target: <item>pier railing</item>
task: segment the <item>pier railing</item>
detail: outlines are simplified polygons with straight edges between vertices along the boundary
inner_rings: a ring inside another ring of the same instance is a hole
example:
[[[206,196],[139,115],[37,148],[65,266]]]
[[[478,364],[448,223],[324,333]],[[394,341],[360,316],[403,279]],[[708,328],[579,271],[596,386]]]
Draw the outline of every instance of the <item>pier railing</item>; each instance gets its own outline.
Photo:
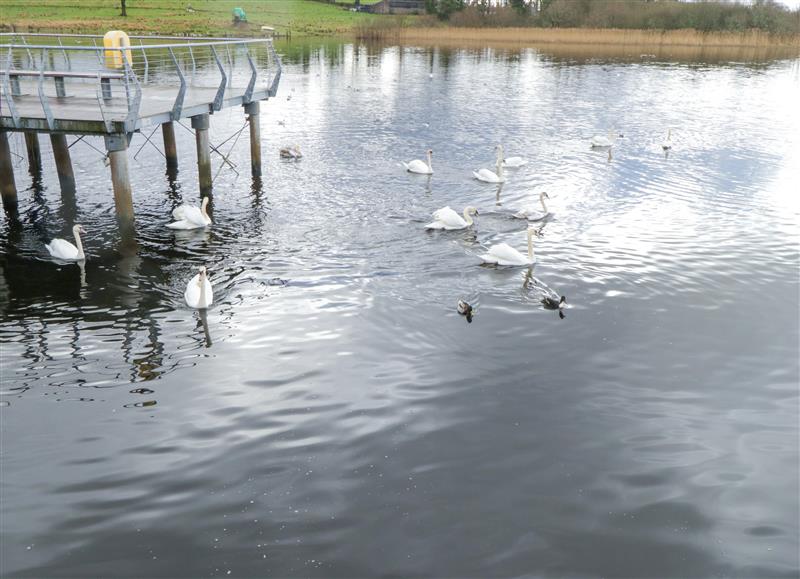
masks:
[[[131,46],[122,48],[104,48],[102,36],[2,33],[0,37],[0,129],[66,131],[73,133],[130,133],[147,125],[172,121],[218,110],[226,106],[243,105],[275,95],[281,74],[281,64],[270,39],[197,38],[154,36],[131,36]]]

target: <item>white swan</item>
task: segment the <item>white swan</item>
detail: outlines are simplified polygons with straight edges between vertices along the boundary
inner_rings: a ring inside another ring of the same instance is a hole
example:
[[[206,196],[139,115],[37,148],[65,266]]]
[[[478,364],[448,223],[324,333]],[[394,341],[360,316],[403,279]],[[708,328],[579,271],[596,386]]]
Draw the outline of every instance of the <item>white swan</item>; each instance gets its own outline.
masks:
[[[518,156],[513,156],[511,157],[507,157],[503,159],[503,166],[507,168],[517,168],[526,165],[528,162],[528,160],[522,157]]]
[[[280,148],[279,154],[281,158],[292,159],[299,159],[303,157],[302,153],[298,145],[288,146]]]
[[[671,139],[671,129],[669,129],[667,138],[663,141],[661,145],[663,150],[668,150],[672,148],[673,144],[672,140]]]
[[[551,216],[544,201],[545,198],[549,199],[549,195],[545,192],[541,192],[539,198],[542,209],[542,211],[533,206],[524,207],[514,214],[514,218],[526,219],[530,221],[539,221]]]
[[[591,140],[591,148],[609,148],[613,146],[617,137],[610,131],[607,136],[598,135],[594,136]]]
[[[201,266],[198,274],[193,277],[188,283],[184,295],[185,300],[188,306],[195,309],[206,309],[213,303],[213,289],[206,275],[206,268]]]
[[[408,163],[402,162],[402,164],[408,172],[431,175],[433,174],[432,163],[432,155],[433,151],[429,149],[426,153],[427,157],[427,163],[418,159],[413,160]]]
[[[209,197],[203,197],[200,208],[186,204],[181,205],[175,208],[172,212],[174,222],[167,224],[167,228],[176,229],[187,230],[206,227],[212,224],[212,220],[207,214],[206,209],[209,202]]]
[[[502,145],[497,145],[494,149],[497,151],[496,172],[483,168],[478,171],[473,173],[474,178],[483,182],[496,183],[501,183],[505,181],[503,173],[503,149]]]
[[[471,216],[479,214],[476,208],[469,206],[463,210],[463,218],[455,211],[448,206],[433,212],[434,221],[425,226],[426,229],[438,229],[453,230],[464,229],[472,226],[474,222]]]
[[[506,243],[503,243],[491,246],[487,253],[479,257],[486,263],[515,266],[531,265],[535,262],[533,251],[533,237],[536,233],[535,229],[529,227],[527,230],[528,250],[527,257]]]
[[[54,239],[48,244],[45,245],[51,256],[60,259],[70,261],[80,261],[85,260],[85,256],[81,239],[79,233],[85,233],[85,229],[80,225],[73,225],[72,230],[77,246],[63,239],[58,238]]]

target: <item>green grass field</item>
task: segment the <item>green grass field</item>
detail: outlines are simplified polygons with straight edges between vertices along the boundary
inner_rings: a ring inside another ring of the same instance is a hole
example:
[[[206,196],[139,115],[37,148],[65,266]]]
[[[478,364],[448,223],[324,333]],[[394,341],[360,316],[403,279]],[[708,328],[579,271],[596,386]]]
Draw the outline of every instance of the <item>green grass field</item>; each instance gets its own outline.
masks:
[[[350,11],[340,6],[305,0],[127,0],[127,18],[120,17],[120,0],[0,0],[0,27],[6,31],[15,30],[19,31],[102,32],[114,29],[121,29],[131,33],[250,35],[258,32],[261,25],[273,26],[280,32],[288,29],[293,34],[321,35],[348,34],[357,26],[363,25],[375,18],[386,18]],[[235,6],[245,10],[249,23],[246,27],[232,25],[232,12]],[[378,0],[362,0],[362,4],[372,3]],[[340,0],[344,5],[354,0]]]

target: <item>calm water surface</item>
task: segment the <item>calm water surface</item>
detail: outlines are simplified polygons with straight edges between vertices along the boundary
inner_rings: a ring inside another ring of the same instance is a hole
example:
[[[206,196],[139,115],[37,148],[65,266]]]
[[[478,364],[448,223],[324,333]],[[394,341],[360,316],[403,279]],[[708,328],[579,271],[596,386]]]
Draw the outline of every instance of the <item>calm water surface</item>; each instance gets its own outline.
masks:
[[[753,64],[557,58],[531,51],[343,46],[288,46],[279,96],[261,108],[266,177],[251,182],[246,134],[232,149],[242,177],[223,169],[215,181],[212,230],[179,233],[165,228],[172,206],[198,200],[193,137],[178,127],[181,171],[174,180],[164,174],[162,157],[136,136],[130,154],[140,243],[137,257],[121,257],[107,170],[98,154],[82,142],[72,148],[78,188],[76,198],[61,198],[49,145],[43,145],[45,174],[33,182],[17,158],[21,221],[0,223],[2,574],[10,576],[459,576],[798,577],[798,355],[800,291],[800,60]],[[545,190],[554,214],[537,239],[534,269],[482,267],[477,256],[493,242],[525,247],[524,225],[509,214]],[[53,263],[42,244],[54,236],[67,237],[75,221],[86,227],[86,267]],[[471,180],[471,170],[490,166],[497,142],[531,162],[512,173],[502,189]],[[481,212],[472,231],[432,233],[422,229],[435,208],[470,204]],[[204,320],[183,304],[184,286],[200,264],[208,267],[217,298]],[[564,320],[541,306],[531,275],[568,298]],[[239,110],[225,110],[212,117],[212,140],[219,143],[245,121]],[[431,179],[404,173],[398,161],[421,157],[430,146],[436,173]],[[622,132],[611,159],[587,146],[592,134]],[[282,162],[276,150],[294,142],[305,151],[301,162]],[[461,296],[477,308],[471,325],[454,310]],[[668,156],[658,146],[671,126],[675,147]],[[12,149],[25,152],[17,135]]]

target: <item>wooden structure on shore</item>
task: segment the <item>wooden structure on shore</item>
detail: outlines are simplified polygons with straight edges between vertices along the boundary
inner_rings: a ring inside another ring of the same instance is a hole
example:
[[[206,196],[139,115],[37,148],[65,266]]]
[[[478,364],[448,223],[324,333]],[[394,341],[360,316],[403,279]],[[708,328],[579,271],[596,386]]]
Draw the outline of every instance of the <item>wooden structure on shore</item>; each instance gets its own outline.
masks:
[[[68,135],[104,137],[110,168],[117,217],[122,231],[133,232],[134,218],[127,149],[133,134],[161,124],[167,168],[175,169],[179,163],[173,123],[189,118],[195,133],[197,161],[201,196],[210,195],[212,187],[209,132],[210,119],[214,112],[228,107],[242,106],[249,120],[252,175],[261,176],[261,151],[259,121],[260,102],[276,94],[281,74],[281,64],[270,39],[191,38],[177,37],[130,37],[131,45],[119,48],[102,47],[103,37],[90,35],[0,34],[0,193],[6,213],[16,215],[17,193],[8,139],[8,132],[24,132],[29,168],[33,174],[42,170],[39,133],[49,134],[62,193],[74,193],[76,185],[67,140]]]
[[[382,0],[374,4],[361,6],[362,11],[380,14],[420,14],[425,13],[425,4],[424,0]]]

